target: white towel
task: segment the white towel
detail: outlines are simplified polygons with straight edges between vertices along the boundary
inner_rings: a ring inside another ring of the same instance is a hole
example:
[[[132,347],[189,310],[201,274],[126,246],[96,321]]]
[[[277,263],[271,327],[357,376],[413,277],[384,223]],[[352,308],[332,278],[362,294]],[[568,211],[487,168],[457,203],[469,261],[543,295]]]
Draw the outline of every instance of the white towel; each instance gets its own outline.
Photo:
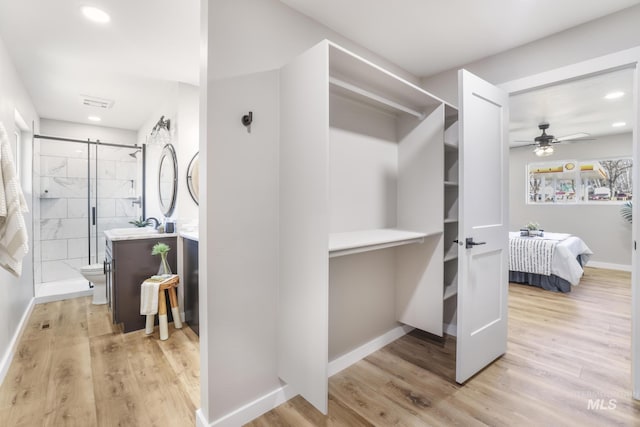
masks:
[[[20,277],[22,270],[22,260],[28,252],[28,237],[26,224],[24,220],[23,214],[29,211],[16,173],[8,135],[4,126],[0,122],[0,252],[0,265],[15,276]]]
[[[158,294],[159,290],[160,282],[156,281],[151,281],[148,279],[143,282],[141,286],[140,313],[142,315],[155,315],[158,311]]]
[[[155,275],[144,281],[141,286],[140,311],[140,315],[155,315],[158,311],[159,288],[161,284],[171,279],[175,275]]]

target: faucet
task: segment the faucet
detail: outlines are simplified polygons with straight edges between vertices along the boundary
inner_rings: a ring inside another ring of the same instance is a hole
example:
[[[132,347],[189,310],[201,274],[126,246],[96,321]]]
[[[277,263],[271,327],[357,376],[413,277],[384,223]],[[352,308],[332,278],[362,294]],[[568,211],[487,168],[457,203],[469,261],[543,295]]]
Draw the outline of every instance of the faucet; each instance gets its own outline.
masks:
[[[149,217],[145,220],[148,224],[151,220],[155,221],[155,225],[154,228],[157,229],[159,227],[160,223],[157,218],[153,217]]]

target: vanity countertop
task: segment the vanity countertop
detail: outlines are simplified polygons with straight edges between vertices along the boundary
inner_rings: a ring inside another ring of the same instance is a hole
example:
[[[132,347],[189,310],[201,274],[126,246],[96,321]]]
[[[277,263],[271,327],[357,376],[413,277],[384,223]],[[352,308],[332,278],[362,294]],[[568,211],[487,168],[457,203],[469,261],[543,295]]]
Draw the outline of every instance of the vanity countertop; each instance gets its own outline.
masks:
[[[149,239],[155,239],[169,237],[174,237],[178,235],[177,233],[159,233],[155,230],[150,228],[130,228],[122,228],[107,230],[103,231],[106,238],[112,241],[132,240]]]
[[[199,231],[197,230],[188,230],[190,231],[184,230],[186,231],[181,231],[180,230],[179,235],[184,238],[195,241],[199,241]]]

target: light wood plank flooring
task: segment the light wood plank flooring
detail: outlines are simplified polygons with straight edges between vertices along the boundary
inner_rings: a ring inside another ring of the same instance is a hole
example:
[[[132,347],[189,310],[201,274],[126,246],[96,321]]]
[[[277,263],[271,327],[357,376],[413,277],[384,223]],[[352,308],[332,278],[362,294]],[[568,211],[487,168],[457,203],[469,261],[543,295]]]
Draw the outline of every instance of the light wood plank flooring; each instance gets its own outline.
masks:
[[[587,426],[640,425],[640,404],[631,399],[630,358],[630,274],[620,272],[587,268],[581,283],[568,294],[553,293],[525,285],[511,284],[509,295],[509,340],[507,354],[460,387],[455,382],[455,340],[449,337],[443,341],[436,340],[426,334],[415,332],[403,337],[332,377],[329,382],[329,414],[325,417],[298,396],[248,424],[252,427],[267,426],[451,426]]]
[[[630,295],[629,274],[588,268],[581,284],[569,294],[557,294],[522,285],[510,284],[509,352],[462,387],[454,383],[455,341],[450,338],[440,342],[422,333],[415,332],[396,341],[330,379],[329,415],[325,417],[300,398],[295,398],[251,422],[248,426],[422,426],[426,425],[499,426],[571,426],[640,425],[640,405],[630,397]],[[87,298],[36,305],[0,393],[0,426],[194,426],[194,412],[199,406],[198,339],[188,327],[178,332],[171,327],[170,340],[161,343],[156,336],[146,337],[142,331],[124,334],[112,327],[105,306],[93,306]],[[604,399],[589,409],[589,400]]]
[[[105,305],[93,306],[89,297],[35,305],[11,366],[0,389],[0,425],[13,427],[62,426],[195,426],[195,411],[199,406],[199,360],[198,337],[186,326],[181,330],[175,330],[170,323],[170,338],[166,341],[159,341],[157,327],[154,335],[148,337],[141,331],[123,334],[111,324],[110,316]]]

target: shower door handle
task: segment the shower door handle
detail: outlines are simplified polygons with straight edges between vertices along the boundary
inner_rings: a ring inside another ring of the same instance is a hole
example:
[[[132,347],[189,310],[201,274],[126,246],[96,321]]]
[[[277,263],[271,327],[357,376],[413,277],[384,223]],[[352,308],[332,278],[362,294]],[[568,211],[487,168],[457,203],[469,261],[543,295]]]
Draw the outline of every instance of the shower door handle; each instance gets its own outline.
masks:
[[[92,225],[96,226],[96,207],[92,207]]]

